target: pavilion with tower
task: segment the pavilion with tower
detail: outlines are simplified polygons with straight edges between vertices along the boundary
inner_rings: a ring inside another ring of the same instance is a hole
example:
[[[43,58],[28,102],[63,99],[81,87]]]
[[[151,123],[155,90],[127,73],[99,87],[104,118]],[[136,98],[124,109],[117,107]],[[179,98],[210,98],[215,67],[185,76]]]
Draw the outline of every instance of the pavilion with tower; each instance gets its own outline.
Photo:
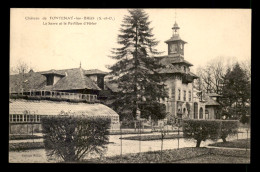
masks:
[[[172,37],[165,42],[168,47],[168,55],[165,56],[155,57],[160,61],[158,62],[165,66],[158,71],[163,77],[165,85],[168,89],[168,98],[162,100],[161,98],[161,103],[164,103],[166,106],[166,110],[170,116],[171,115],[180,119],[184,118],[199,119],[205,119],[205,104],[206,102],[201,99],[196,99],[197,95],[194,91],[193,86],[193,81],[199,77],[190,71],[190,67],[194,65],[184,59],[184,46],[187,42],[181,39],[179,32],[180,28],[175,21],[173,28],[172,27],[173,32]]]

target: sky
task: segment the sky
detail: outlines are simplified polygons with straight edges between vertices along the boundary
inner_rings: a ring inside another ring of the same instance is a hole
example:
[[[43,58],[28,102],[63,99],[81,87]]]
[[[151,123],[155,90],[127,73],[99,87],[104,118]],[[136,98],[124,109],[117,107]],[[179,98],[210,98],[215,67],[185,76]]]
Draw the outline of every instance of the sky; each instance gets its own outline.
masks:
[[[98,69],[109,72],[106,66],[114,64],[116,61],[110,58],[112,48],[121,47],[117,43],[117,39],[124,15],[129,15],[127,9],[41,9],[12,8],[10,16],[10,67],[16,66],[20,61],[24,62],[37,71],[44,71],[54,69],[58,70],[63,69],[76,68],[80,66],[85,69]],[[211,60],[217,57],[228,58],[232,57],[239,61],[247,59],[251,59],[251,9],[144,9],[149,16],[150,25],[153,29],[154,38],[160,41],[156,49],[165,53],[160,55],[167,55],[167,45],[164,41],[168,40],[172,35],[172,28],[175,21],[177,22],[180,28],[180,36],[186,43],[184,49],[184,58],[194,65],[193,68],[204,65]],[[49,25],[49,22],[59,24],[57,25]],[[73,22],[83,23],[79,26]],[[86,22],[95,23],[91,25],[87,24]],[[65,21],[68,25],[63,25]],[[75,25],[68,24],[69,22]],[[72,18],[74,20],[67,20]],[[76,17],[81,19],[75,19]]]

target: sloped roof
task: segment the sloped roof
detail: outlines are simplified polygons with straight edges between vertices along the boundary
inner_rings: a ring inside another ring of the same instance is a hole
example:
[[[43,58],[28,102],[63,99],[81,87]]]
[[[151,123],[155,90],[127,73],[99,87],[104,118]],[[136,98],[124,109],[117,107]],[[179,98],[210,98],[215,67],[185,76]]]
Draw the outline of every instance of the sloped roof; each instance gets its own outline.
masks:
[[[9,113],[12,114],[22,114],[26,111],[30,112],[30,114],[43,115],[58,115],[62,113],[60,112],[70,112],[75,115],[94,116],[118,116],[118,115],[115,111],[108,107],[102,104],[94,104],[78,103],[60,102],[44,100],[43,100],[38,101],[34,100],[14,99],[10,99],[9,108]]]
[[[113,92],[119,92],[118,85],[117,83],[112,83],[108,81],[106,82],[105,83],[106,87],[112,91]]]
[[[206,94],[210,97],[220,97],[222,96],[216,93],[208,93]]]
[[[47,75],[51,74],[56,75],[65,76],[65,73],[61,71],[57,71],[53,69],[48,71],[42,72],[40,73],[43,75]]]
[[[84,89],[101,90],[91,79],[86,76],[84,70],[80,68],[71,68],[73,69],[55,70],[55,72],[63,75],[63,76],[56,84],[47,86],[46,83],[46,77],[42,74],[52,73],[52,69],[51,71],[35,72],[26,73],[24,74],[10,75],[10,86],[11,92],[17,92],[23,88],[23,91],[29,91],[30,89],[53,90],[65,90]]]
[[[85,76],[84,75],[84,71],[80,68],[75,68],[73,69],[69,69],[61,71],[62,72],[67,73],[67,76],[60,79],[52,88],[52,90],[66,90],[81,89],[85,89],[101,90],[91,79]]]
[[[205,98],[206,102],[205,105],[208,106],[219,106],[220,104],[216,101],[212,99],[212,98],[207,95],[206,94],[204,100]]]
[[[89,70],[84,70],[84,74],[87,75],[100,74],[106,75],[108,73],[103,71],[102,71],[98,69],[93,69]]]
[[[188,43],[187,42],[183,40],[178,36],[174,36],[172,37],[168,40],[165,41],[165,43],[171,42],[174,41],[180,41],[184,43]]]
[[[185,60],[184,59],[184,58],[179,55],[175,56],[165,56],[155,57],[159,59],[160,63],[164,65],[173,64],[179,64],[177,63],[187,64],[188,66],[192,66],[194,65],[189,62]]]

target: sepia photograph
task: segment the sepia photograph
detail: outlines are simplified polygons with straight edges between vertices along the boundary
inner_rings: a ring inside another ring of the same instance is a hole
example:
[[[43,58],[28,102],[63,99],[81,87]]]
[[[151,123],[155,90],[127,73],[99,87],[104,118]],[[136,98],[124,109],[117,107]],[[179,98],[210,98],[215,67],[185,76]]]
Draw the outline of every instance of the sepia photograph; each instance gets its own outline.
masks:
[[[252,9],[231,9],[139,8],[106,8],[10,8],[9,102],[9,144],[8,159],[9,163],[68,163],[103,164],[148,164],[251,164],[251,43]]]

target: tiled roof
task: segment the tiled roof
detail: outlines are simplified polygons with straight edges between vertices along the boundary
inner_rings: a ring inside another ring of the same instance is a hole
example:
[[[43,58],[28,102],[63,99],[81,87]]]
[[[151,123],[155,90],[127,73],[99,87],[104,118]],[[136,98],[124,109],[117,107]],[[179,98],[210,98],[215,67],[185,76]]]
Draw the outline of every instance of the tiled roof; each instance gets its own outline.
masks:
[[[101,90],[91,79],[86,76],[84,70],[80,68],[74,68],[72,69],[56,70],[55,72],[57,73],[64,74],[64,75],[56,84],[49,86],[46,85],[46,78],[43,74],[49,73],[47,72],[49,71],[39,72],[32,72],[23,74],[11,75],[10,76],[10,91],[13,92],[17,92],[23,88],[23,91],[29,91],[30,89],[47,90],[65,90],[80,89],[84,89]]]
[[[222,96],[216,93],[208,93],[206,94],[210,97],[219,97]]]
[[[212,99],[212,98],[207,95],[205,95],[205,101],[206,101],[205,105],[208,106],[219,106],[220,104],[216,101]]]
[[[158,58],[161,64],[165,65],[172,64],[183,63],[189,65],[187,66],[192,66],[194,65],[189,62],[183,59],[185,58],[181,57],[179,56],[181,55],[177,55],[176,57],[169,56],[165,56],[155,57]]]
[[[53,69],[45,72],[41,72],[42,75],[54,74],[55,76],[55,74],[58,75],[65,76],[65,73],[61,71],[57,71]]]
[[[84,74],[87,75],[100,74],[106,75],[107,73],[108,72],[104,72],[98,69],[93,69],[89,70],[84,70]]]
[[[46,100],[42,100],[38,101],[34,100],[14,99],[10,99],[9,108],[9,113],[12,114],[22,114],[26,111],[30,112],[30,114],[43,115],[57,115],[61,113],[62,111],[65,112],[70,112],[75,114],[75,115],[96,116],[118,116],[118,115],[115,111],[108,107],[102,104],[93,104],[79,103],[59,102],[50,101]]]
[[[182,41],[183,43],[187,43],[187,42],[183,40],[178,36],[179,37],[173,36],[175,37],[171,37],[168,41],[167,39],[165,42],[166,43],[173,41]]]
[[[106,87],[112,91],[113,92],[119,92],[118,85],[117,83],[113,83],[106,81],[108,82],[105,82]]]

